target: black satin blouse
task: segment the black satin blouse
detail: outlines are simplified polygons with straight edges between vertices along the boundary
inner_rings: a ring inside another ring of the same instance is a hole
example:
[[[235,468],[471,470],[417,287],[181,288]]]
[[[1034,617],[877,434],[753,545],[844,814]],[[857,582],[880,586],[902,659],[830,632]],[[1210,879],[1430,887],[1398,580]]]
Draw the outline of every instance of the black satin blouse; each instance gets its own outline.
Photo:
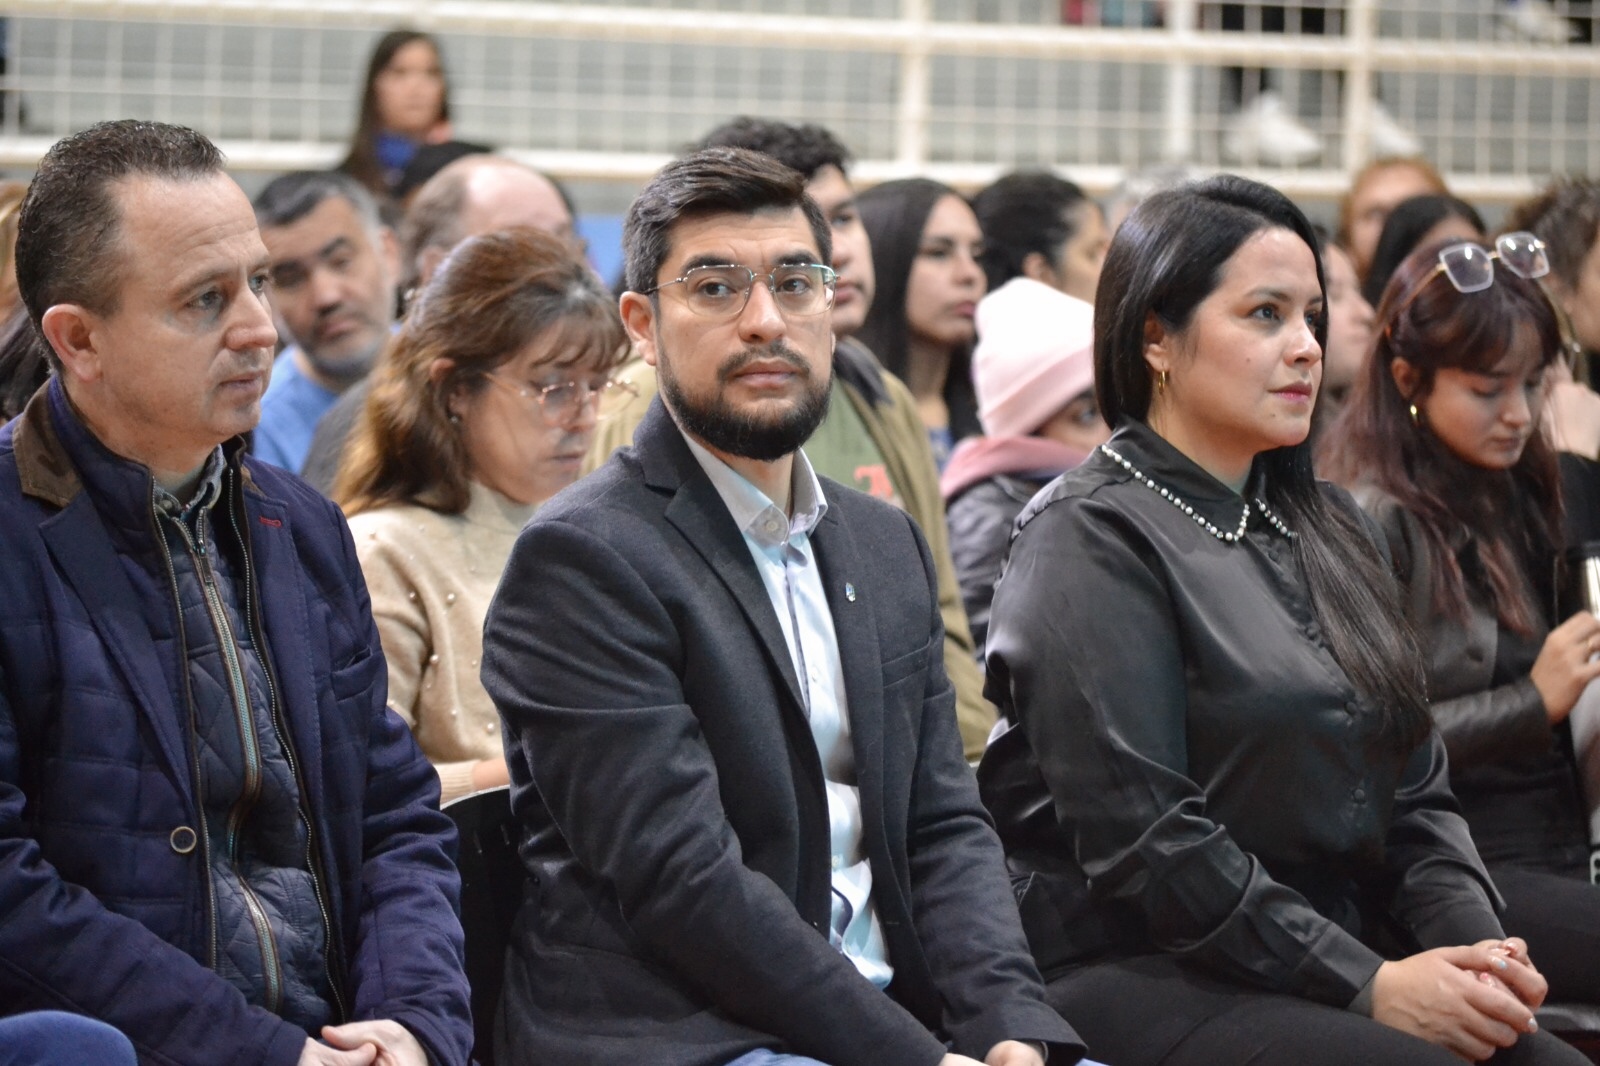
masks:
[[[1005,842],[1031,942],[1046,973],[1105,959],[1170,951],[1242,984],[1348,1006],[1383,961],[1376,944],[1408,950],[1500,937],[1495,894],[1449,791],[1443,747],[1435,733],[1407,758],[1380,735],[1378,714],[1355,691],[1325,645],[1291,542],[1252,508],[1244,537],[1225,543],[1101,452],[1042,491],[1024,513],[995,596],[988,645],[989,695],[1016,726],[985,754],[979,777]],[[1123,421],[1109,446],[1224,532],[1236,531],[1245,502],[1139,422]],[[1357,512],[1343,491],[1327,486],[1337,505]]]

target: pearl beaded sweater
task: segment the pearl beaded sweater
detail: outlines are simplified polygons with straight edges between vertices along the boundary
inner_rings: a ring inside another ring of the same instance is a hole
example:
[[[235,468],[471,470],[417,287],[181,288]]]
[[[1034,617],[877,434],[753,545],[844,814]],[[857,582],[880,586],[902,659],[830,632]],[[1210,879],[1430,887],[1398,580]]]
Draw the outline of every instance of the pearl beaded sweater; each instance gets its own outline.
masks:
[[[476,761],[504,756],[498,713],[479,680],[484,618],[516,537],[536,508],[519,504],[473,482],[468,510],[459,515],[444,515],[416,505],[393,506],[358,514],[349,520],[388,667],[388,705],[411,726],[418,744],[440,774],[443,803],[472,791],[471,770]]]

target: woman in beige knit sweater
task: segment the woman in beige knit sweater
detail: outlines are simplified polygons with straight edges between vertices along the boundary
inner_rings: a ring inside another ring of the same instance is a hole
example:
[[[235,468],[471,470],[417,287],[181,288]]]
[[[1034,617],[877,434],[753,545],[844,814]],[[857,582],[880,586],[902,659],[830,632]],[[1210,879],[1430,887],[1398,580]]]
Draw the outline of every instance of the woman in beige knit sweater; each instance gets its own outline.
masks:
[[[341,468],[334,494],[350,521],[388,665],[389,705],[411,725],[419,745],[440,773],[443,801],[508,781],[497,712],[479,681],[482,627],[489,603],[517,534],[537,505],[576,479],[594,432],[600,398],[621,387],[609,375],[625,355],[625,336],[614,302],[576,251],[561,239],[529,229],[512,229],[467,240],[454,251],[422,292],[377,368],[370,396]]]

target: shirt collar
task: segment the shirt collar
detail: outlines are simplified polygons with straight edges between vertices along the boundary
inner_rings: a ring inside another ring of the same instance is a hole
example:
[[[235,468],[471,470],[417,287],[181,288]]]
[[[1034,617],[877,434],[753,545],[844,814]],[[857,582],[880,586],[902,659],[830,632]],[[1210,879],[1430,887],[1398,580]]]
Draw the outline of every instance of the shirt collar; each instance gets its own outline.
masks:
[[[722,499],[741,532],[763,547],[777,547],[795,536],[808,536],[825,514],[828,507],[820,481],[802,450],[795,450],[791,479],[791,495],[792,515],[788,516],[757,487],[691,437],[684,432],[684,440]]]
[[[219,444],[209,455],[201,471],[200,480],[190,500],[186,504],[158,483],[154,489],[156,505],[165,513],[187,524],[201,511],[210,509],[221,496],[223,473],[226,465],[222,448]]]
[[[1178,497],[1218,528],[1231,531],[1239,524],[1242,503],[1266,498],[1266,477],[1261,463],[1254,464],[1242,494],[1219,481],[1141,421],[1126,416],[1120,420],[1107,445],[1158,485]],[[1250,509],[1250,525],[1263,520],[1252,502]]]

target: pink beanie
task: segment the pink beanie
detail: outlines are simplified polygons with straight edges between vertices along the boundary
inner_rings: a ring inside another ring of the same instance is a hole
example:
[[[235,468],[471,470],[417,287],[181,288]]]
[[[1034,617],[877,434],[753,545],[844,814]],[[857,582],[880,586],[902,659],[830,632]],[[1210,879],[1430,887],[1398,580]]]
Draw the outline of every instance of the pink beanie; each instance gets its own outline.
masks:
[[[976,310],[977,343],[973,356],[973,373],[981,423],[987,436],[1030,436],[1076,397],[1094,386],[1093,351],[1093,305],[1026,277],[1016,277],[982,299]]]

